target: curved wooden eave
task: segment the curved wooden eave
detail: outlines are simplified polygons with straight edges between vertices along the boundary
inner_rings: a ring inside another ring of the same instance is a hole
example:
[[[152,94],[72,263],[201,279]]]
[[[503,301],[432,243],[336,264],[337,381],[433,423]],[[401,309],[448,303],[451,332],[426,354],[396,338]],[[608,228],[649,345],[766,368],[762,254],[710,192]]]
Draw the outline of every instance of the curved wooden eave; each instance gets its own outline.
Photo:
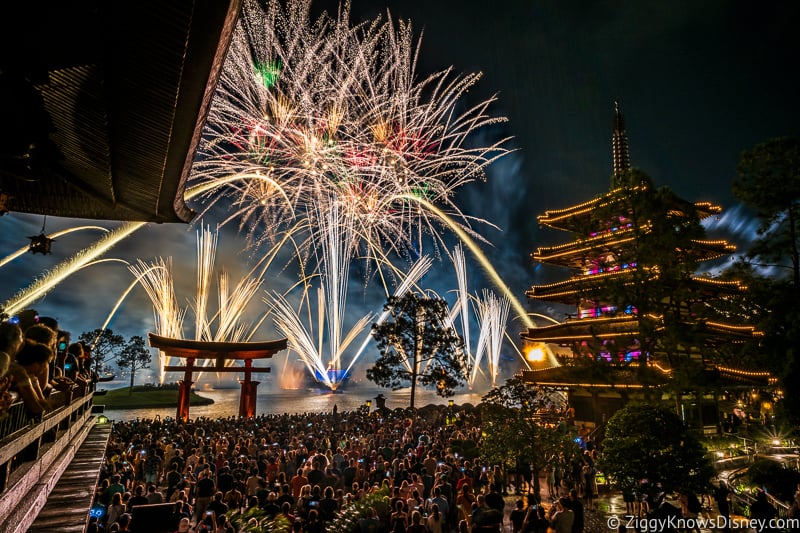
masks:
[[[168,356],[196,359],[217,359],[247,360],[269,358],[279,351],[287,348],[288,340],[284,338],[270,341],[246,342],[226,342],[200,341],[184,339],[178,339],[160,336],[153,333],[148,334],[150,346],[164,351]]]

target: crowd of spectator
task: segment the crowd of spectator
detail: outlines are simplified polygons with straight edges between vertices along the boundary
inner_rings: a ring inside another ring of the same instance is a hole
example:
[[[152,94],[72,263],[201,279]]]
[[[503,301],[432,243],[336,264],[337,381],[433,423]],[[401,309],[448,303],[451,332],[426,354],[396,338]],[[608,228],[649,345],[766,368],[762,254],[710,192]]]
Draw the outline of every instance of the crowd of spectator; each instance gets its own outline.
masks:
[[[182,532],[195,531],[238,532],[230,517],[258,508],[261,520],[282,517],[287,532],[324,533],[340,509],[365,498],[376,498],[370,515],[362,518],[361,525],[364,533],[447,533],[454,531],[489,533],[501,531],[508,488],[507,473],[500,467],[461,456],[452,445],[457,442],[480,443],[481,435],[476,416],[464,410],[455,422],[441,410],[412,415],[403,410],[357,411],[343,413],[266,415],[250,418],[233,417],[217,419],[201,418],[183,421],[170,418],[114,423],[95,500],[107,510],[96,526],[99,531],[124,531],[135,518],[134,506],[149,503],[171,503],[169,529]]]
[[[55,319],[48,317],[40,317],[34,313],[23,313],[13,319],[0,323],[0,416],[4,416],[15,402],[21,401],[29,418],[38,418],[45,413],[89,392],[96,381],[88,351],[81,343],[69,343],[69,334],[60,330]]]

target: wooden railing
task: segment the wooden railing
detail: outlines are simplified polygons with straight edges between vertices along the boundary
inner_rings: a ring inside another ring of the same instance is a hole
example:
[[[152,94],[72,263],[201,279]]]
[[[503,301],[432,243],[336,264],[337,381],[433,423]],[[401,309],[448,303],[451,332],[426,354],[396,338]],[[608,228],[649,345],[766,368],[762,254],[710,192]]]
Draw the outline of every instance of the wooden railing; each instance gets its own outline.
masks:
[[[40,450],[48,443],[55,442],[59,433],[69,429],[72,425],[84,420],[91,412],[93,394],[91,390],[84,395],[71,398],[63,392],[57,391],[50,396],[51,403],[60,406],[43,415],[32,416],[27,413],[22,402],[14,402],[8,410],[8,414],[0,423],[0,497],[9,489],[14,472],[24,468],[24,464],[36,462],[39,458]]]

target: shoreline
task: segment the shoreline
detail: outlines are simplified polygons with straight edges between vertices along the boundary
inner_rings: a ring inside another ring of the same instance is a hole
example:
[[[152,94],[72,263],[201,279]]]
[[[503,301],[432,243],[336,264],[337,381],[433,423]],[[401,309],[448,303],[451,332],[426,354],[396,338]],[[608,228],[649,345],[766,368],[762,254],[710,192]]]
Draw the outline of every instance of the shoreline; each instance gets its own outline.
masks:
[[[120,410],[155,409],[173,407],[177,404],[178,391],[175,387],[158,387],[134,386],[132,394],[128,391],[132,388],[126,387],[104,390],[99,396],[95,390],[95,405],[103,405],[105,409]],[[202,396],[192,391],[189,405],[195,407],[212,405],[215,403],[214,399]]]

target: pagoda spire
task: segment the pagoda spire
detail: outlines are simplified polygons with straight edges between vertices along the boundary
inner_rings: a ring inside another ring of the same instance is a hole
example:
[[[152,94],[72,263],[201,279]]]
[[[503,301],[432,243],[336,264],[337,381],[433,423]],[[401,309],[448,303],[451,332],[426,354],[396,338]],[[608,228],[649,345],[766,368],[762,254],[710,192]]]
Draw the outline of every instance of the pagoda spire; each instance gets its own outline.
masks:
[[[613,177],[615,182],[618,182],[620,176],[631,168],[628,140],[625,125],[624,117],[620,109],[619,101],[615,101],[615,107],[612,137],[613,167]]]

